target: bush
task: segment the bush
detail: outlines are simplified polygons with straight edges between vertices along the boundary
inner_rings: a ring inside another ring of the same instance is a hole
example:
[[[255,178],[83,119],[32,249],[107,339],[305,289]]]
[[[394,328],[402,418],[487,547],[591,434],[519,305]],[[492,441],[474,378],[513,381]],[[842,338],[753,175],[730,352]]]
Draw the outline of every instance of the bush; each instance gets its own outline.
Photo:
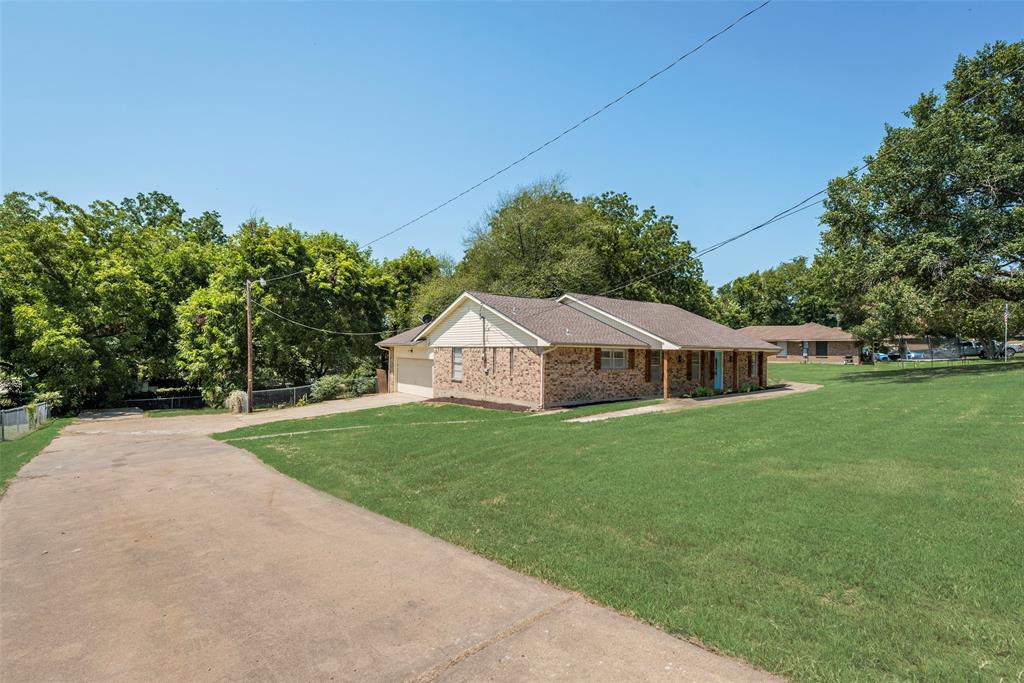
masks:
[[[37,404],[44,403],[49,403],[52,409],[59,409],[63,404],[63,397],[61,393],[57,391],[49,391],[35,394],[33,402]]]
[[[347,377],[335,374],[333,375],[326,375],[313,382],[310,392],[310,401],[317,402],[346,397],[350,395],[350,383]]]
[[[704,397],[711,396],[715,395],[715,391],[708,387],[701,386],[696,388],[691,392],[691,396],[696,397]]]
[[[242,413],[246,412],[247,398],[246,392],[239,390],[232,390],[224,401],[224,407],[231,413]]]
[[[748,382],[744,382],[746,383],[741,384],[739,388],[739,392],[744,393],[748,393],[756,390],[758,386]]]

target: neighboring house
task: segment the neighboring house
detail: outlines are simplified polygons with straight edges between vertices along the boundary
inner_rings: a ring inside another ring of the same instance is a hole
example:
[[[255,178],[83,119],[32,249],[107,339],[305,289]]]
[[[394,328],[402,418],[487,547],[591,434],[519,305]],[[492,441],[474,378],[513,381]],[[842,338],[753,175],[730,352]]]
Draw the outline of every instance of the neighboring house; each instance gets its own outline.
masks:
[[[434,397],[455,397],[540,408],[633,398],[678,396],[701,386],[722,391],[735,390],[744,385],[766,386],[765,358],[779,348],[674,306],[568,293],[556,299],[532,299],[466,291],[434,320],[378,343],[389,352],[389,390]]]
[[[825,362],[842,362],[851,356],[854,362],[859,362],[859,345],[853,335],[839,328],[828,327],[817,323],[807,323],[802,325],[786,326],[753,326],[742,328],[740,332],[777,346],[782,350],[774,356],[774,360],[787,361],[801,361],[805,355],[810,361]]]

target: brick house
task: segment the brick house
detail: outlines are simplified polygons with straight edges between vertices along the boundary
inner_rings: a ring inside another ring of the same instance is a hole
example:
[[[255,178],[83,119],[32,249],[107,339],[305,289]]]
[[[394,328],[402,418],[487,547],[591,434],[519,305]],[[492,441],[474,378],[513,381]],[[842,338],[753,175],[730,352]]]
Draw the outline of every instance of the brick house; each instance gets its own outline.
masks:
[[[849,358],[859,363],[859,343],[852,334],[839,328],[828,327],[817,323],[807,323],[802,325],[784,326],[753,326],[742,328],[740,332],[775,345],[782,350],[772,358],[779,361],[802,361],[805,353],[809,361],[822,362],[843,362]]]
[[[568,293],[556,299],[535,299],[466,291],[434,320],[377,343],[389,352],[388,378],[389,390],[434,397],[455,397],[518,405],[536,409],[604,401],[682,395],[702,386],[719,391],[734,391],[745,385],[766,386],[766,357],[779,351],[777,347],[674,306]]]

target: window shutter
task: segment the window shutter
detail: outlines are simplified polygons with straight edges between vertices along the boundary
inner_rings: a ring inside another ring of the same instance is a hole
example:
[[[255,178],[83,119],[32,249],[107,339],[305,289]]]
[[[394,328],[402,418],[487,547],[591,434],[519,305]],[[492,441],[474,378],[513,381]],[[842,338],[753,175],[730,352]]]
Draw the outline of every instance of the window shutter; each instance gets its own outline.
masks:
[[[601,366],[601,348],[594,348],[594,370],[600,370]]]
[[[635,368],[635,349],[628,349],[628,368],[632,370]]]
[[[747,352],[747,376],[751,378],[753,369],[752,365],[753,361],[753,352]]]
[[[651,366],[653,355],[651,351],[647,350],[644,355],[645,364],[645,382],[651,382],[651,374],[652,370]]]
[[[686,353],[686,366],[685,375],[687,379],[692,379],[693,350]]]

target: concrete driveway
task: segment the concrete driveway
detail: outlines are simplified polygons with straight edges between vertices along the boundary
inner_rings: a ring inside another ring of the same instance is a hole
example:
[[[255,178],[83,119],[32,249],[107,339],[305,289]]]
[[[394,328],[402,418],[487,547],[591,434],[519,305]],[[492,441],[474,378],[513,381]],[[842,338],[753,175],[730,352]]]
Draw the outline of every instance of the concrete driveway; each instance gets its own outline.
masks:
[[[205,434],[255,422],[401,403],[417,398],[392,394],[250,416],[130,417],[77,421],[22,470],[0,502],[0,681],[196,681],[601,680],[748,681],[772,679],[742,663],[709,652],[405,526],[316,491],[269,468],[244,451],[207,438]]]

